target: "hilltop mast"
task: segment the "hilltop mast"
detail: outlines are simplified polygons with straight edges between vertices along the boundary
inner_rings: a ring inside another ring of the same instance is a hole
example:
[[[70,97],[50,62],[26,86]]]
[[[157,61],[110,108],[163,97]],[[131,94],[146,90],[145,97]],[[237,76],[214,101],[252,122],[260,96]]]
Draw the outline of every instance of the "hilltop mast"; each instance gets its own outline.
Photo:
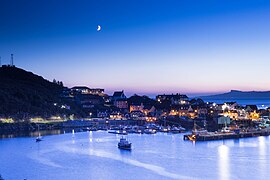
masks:
[[[13,54],[11,54],[11,64],[10,64],[12,68],[14,66],[13,61]]]

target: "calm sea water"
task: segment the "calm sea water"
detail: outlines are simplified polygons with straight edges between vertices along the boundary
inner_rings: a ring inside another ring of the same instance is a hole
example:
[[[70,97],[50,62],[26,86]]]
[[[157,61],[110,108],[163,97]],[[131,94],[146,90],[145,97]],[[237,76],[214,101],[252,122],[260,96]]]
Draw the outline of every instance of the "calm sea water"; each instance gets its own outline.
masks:
[[[183,134],[172,134],[158,133],[154,135],[142,135],[132,134],[127,136],[132,143],[133,147],[132,151],[119,150],[117,146],[120,136],[102,131],[92,132],[71,133],[56,135],[45,136],[43,141],[36,143],[33,137],[10,138],[0,139],[0,173],[5,180],[43,180],[66,179],[70,180],[99,179],[203,179],[270,179],[270,137],[258,137],[235,140],[225,140],[193,143],[189,141],[183,141]]]

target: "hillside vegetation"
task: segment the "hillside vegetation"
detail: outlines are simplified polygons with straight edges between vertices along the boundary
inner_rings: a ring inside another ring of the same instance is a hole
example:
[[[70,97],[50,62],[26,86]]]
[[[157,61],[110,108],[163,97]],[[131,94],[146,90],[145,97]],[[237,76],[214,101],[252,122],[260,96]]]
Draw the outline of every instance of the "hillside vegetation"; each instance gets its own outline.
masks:
[[[37,116],[48,117],[54,115],[58,115],[64,113],[68,113],[67,110],[59,108],[59,107],[54,105],[55,103],[59,104],[64,103],[60,97],[60,93],[62,92],[62,86],[44,79],[43,77],[36,75],[32,73],[16,67],[2,66],[4,67],[0,67],[0,116],[5,117],[11,116],[16,119],[20,119],[33,116]]]

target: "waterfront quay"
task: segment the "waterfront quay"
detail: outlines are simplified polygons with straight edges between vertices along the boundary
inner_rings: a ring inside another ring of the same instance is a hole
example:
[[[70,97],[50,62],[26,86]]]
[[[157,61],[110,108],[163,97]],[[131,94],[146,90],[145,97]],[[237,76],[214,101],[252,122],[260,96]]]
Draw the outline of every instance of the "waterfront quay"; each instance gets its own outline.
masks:
[[[234,132],[225,132],[227,133],[221,132],[209,132],[201,134],[187,134],[183,136],[183,138],[184,140],[199,141],[220,140],[229,139],[235,139],[251,137],[265,136],[269,136],[270,135],[270,131],[268,130],[253,130],[255,131],[243,132],[236,133]]]
[[[103,128],[101,129],[107,128],[110,126],[114,126],[129,125],[134,126],[138,125],[141,126],[145,124],[146,122],[142,120],[131,120],[133,119],[127,120],[108,120],[101,119],[97,120],[72,120],[66,121],[62,123],[59,124],[59,127],[62,128],[75,128],[86,127],[90,127]]]

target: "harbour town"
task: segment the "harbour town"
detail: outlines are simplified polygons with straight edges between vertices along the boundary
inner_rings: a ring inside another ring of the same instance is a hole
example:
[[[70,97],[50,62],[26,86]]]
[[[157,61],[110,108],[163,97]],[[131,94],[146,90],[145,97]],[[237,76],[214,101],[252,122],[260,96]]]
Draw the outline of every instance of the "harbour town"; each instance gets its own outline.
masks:
[[[56,95],[55,102],[51,102],[50,107],[55,110],[51,113],[30,114],[23,111],[15,114],[6,114],[0,111],[0,133],[4,136],[10,134],[25,132],[34,132],[40,130],[52,130],[70,128],[75,128],[84,130],[120,130],[129,133],[143,133],[166,132],[176,133],[187,132],[193,132],[189,135],[184,135],[185,139],[200,141],[203,140],[215,140],[233,138],[239,138],[262,135],[269,135],[269,120],[270,108],[263,104],[260,108],[255,104],[240,105],[236,101],[220,103],[209,101],[204,101],[203,98],[189,98],[187,95],[179,93],[173,94],[160,94],[153,98],[143,95],[139,95],[135,94],[129,97],[126,96],[124,90],[116,91],[111,95],[106,94],[104,89],[100,88],[90,88],[86,86],[75,86],[71,88],[64,87],[63,84],[55,81],[51,82],[45,82],[60,89]],[[0,67],[1,74],[19,74],[25,78],[33,78],[36,76],[31,74],[32,77],[25,71],[14,66],[10,65]],[[46,81],[40,78],[40,82]]]
[[[204,180],[264,180],[270,178],[270,86],[269,81],[270,1],[262,0],[192,0],[171,0],[167,1],[155,0],[120,0],[116,1],[104,0],[99,1],[87,0],[1,0],[0,6],[0,180]]]

